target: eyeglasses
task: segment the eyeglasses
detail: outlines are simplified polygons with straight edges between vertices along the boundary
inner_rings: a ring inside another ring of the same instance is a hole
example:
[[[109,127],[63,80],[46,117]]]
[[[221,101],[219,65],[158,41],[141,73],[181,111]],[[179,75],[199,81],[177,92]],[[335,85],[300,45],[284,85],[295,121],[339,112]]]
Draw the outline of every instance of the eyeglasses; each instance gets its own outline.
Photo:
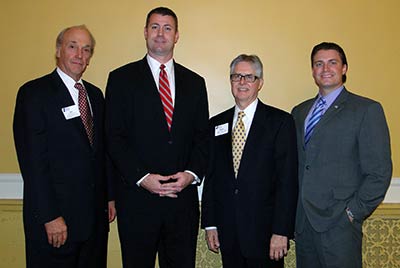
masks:
[[[246,82],[253,83],[260,78],[256,76],[251,74],[237,74],[235,73],[230,75],[230,80],[233,82],[240,82],[243,77],[245,81]]]

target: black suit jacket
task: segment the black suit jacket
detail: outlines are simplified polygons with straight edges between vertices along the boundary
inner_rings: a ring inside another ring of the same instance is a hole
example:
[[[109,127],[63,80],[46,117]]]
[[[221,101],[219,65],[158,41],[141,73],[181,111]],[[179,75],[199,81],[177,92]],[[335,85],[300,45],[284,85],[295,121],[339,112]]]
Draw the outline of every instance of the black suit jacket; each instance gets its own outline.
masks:
[[[291,116],[285,112],[264,104],[259,101],[246,142],[239,169],[237,179],[234,175],[232,155],[231,135],[234,107],[210,119],[210,151],[209,166],[204,185],[202,200],[202,228],[213,226],[217,227],[222,250],[232,248],[233,240],[237,236],[244,257],[264,257],[269,256],[269,244],[272,233],[293,238],[297,193],[297,163],[296,140],[294,122]],[[228,123],[228,133],[215,136],[215,127]]]
[[[47,239],[43,224],[60,216],[64,218],[67,224],[69,241],[83,241],[97,228],[108,228],[107,219],[107,204],[104,165],[103,127],[104,103],[102,92],[95,86],[85,81],[84,85],[87,90],[93,112],[94,126],[94,145],[91,147],[82,122],[80,116],[67,120],[64,116],[62,108],[74,105],[73,99],[56,71],[25,84],[20,89],[17,96],[14,118],[14,138],[19,163],[24,183],[24,202],[23,206],[24,224],[26,238],[33,239]]]
[[[116,197],[119,216],[123,216],[125,212],[130,214],[143,210],[165,210],[166,206],[172,210],[190,206],[198,212],[198,198],[196,185],[190,185],[178,194],[178,199],[162,198],[136,185],[137,181],[149,172],[164,175],[171,175],[181,171],[188,170],[192,171],[201,179],[205,173],[207,145],[206,145],[208,121],[208,103],[204,78],[174,62],[175,80],[175,100],[171,132],[169,132],[158,90],[146,58],[123,66],[111,72],[108,80],[106,92],[106,130],[108,147],[112,161],[119,173],[121,179],[117,181],[119,192]]]

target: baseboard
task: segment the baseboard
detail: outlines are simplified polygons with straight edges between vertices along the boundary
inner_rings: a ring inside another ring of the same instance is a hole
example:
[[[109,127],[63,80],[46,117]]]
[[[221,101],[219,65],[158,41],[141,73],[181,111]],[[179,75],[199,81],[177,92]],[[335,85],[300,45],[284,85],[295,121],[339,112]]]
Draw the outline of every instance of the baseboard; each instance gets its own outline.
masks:
[[[0,199],[22,199],[23,193],[23,182],[21,174],[16,173],[0,173]],[[385,198],[383,202],[386,203],[400,203],[400,178],[392,178],[391,183]],[[199,187],[199,198],[201,201],[201,193],[202,187]]]

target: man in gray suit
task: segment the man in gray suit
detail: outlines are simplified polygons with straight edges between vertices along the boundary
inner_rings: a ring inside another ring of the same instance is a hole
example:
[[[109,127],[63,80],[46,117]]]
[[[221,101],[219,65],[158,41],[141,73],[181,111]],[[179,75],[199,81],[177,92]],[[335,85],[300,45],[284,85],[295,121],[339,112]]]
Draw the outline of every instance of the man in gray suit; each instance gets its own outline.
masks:
[[[378,102],[350,93],[344,86],[348,66],[344,50],[337,44],[324,42],[315,46],[311,54],[312,75],[319,89],[317,96],[298,105],[292,111],[296,123],[299,159],[299,197],[296,220],[296,259],[298,268],[328,267],[333,268],[353,268],[362,267],[362,223],[376,208],[384,198],[392,176],[392,166],[389,133],[382,106]]]

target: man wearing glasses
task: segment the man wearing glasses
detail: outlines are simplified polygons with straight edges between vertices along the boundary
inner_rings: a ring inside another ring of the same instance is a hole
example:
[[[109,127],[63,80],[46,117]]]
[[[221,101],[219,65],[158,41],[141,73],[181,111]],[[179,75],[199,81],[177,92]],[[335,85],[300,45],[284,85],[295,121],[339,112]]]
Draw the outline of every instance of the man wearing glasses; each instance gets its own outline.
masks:
[[[235,58],[230,65],[230,73],[231,89],[236,105],[230,109],[210,119],[210,148],[209,167],[206,175],[202,201],[202,228],[206,228],[206,239],[209,250],[218,253],[221,248],[222,262],[224,267],[283,267],[283,258],[288,252],[288,240],[293,237],[295,213],[297,197],[297,159],[295,126],[291,115],[281,110],[264,104],[257,97],[263,85],[263,66],[258,56],[242,54]]]

